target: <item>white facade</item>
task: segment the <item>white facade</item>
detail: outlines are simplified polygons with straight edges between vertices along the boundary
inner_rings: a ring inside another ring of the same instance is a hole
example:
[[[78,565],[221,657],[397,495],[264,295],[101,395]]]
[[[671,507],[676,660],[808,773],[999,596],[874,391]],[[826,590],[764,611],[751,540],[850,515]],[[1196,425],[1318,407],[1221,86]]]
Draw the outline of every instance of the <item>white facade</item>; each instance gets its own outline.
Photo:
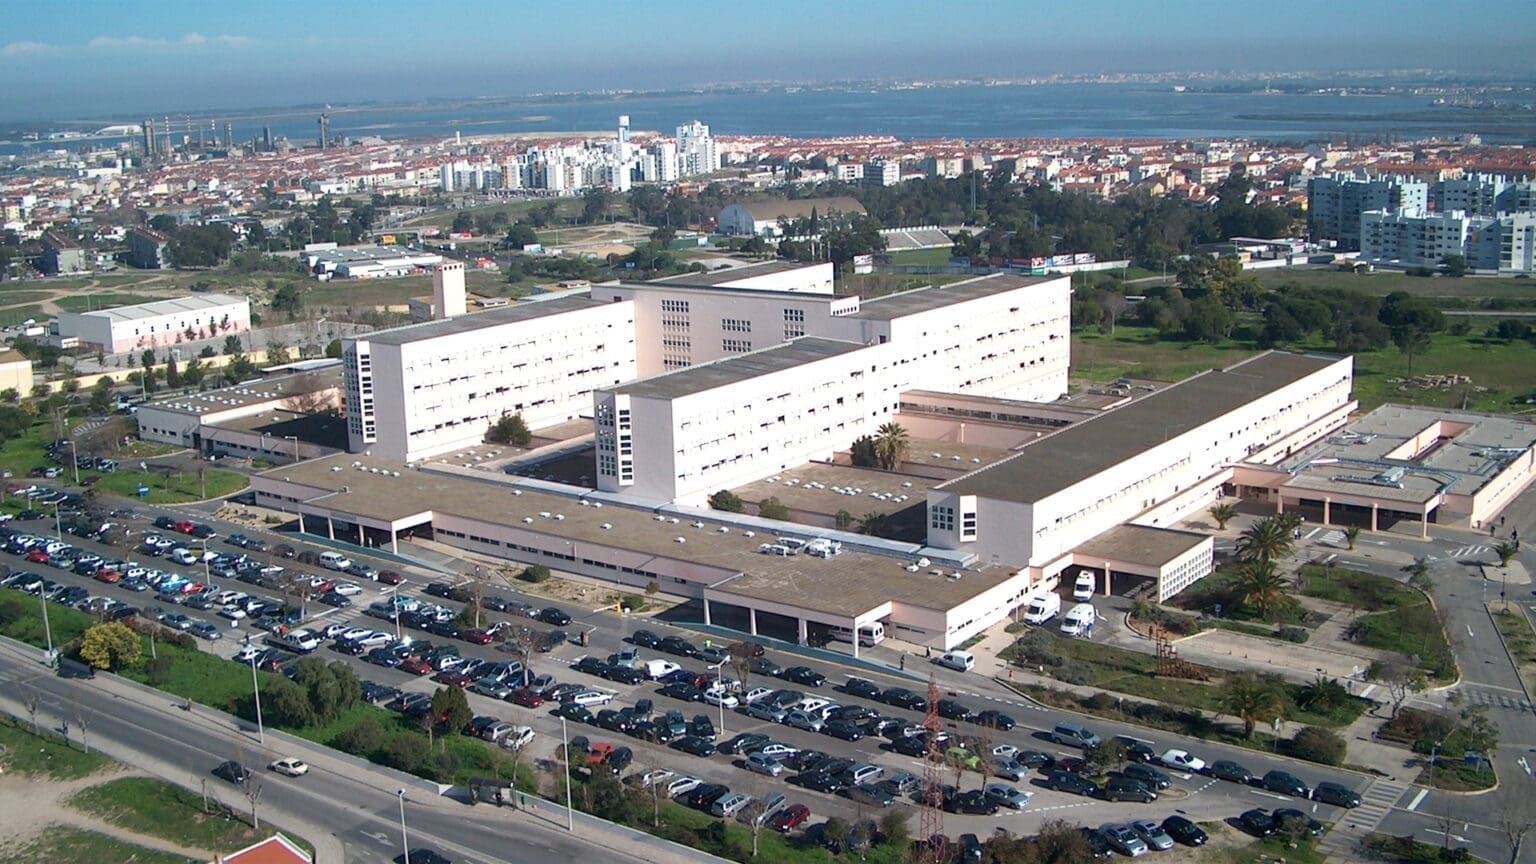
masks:
[[[1154,527],[1171,523],[1167,505],[1173,503],[1185,514],[1210,502],[1235,465],[1257,452],[1306,444],[1342,425],[1356,403],[1352,399],[1352,358],[1325,358],[1269,352],[1221,371],[1206,372],[1041,439],[1010,458],[935,487],[928,494],[928,545],[981,561],[998,560],[1026,565],[1036,577],[1052,577],[1070,564],[1073,549],[1119,524],[1132,520]]]
[[[887,346],[865,346],[808,337],[796,342],[599,391],[594,398],[598,488],[652,500],[703,504],[707,496],[819,458],[828,458],[855,438],[872,433],[897,411],[901,383],[892,373],[892,353]]]
[[[521,414],[528,427],[535,429],[579,418],[592,408],[592,391],[636,378],[633,305],[628,302],[597,304],[584,296],[518,304],[465,316],[378,332],[343,342],[343,368],[350,451],[370,450],[382,457],[409,462],[481,443],[489,426],[505,414]]]
[[[187,297],[82,313],[60,313],[51,326],[52,335],[61,339],[77,338],[82,347],[110,354],[149,349],[250,331],[250,312],[248,298],[217,294],[202,294]]]
[[[1360,260],[1365,263],[1436,267],[1448,256],[1464,256],[1472,267],[1479,235],[1493,222],[1491,218],[1472,216],[1460,210],[1431,213],[1414,210],[1395,211],[1373,210],[1361,214],[1360,241]]]
[[[1429,210],[1429,188],[1426,183],[1399,176],[1363,178],[1341,174],[1332,176],[1312,178],[1308,184],[1308,224],[1313,242],[1334,241],[1344,250],[1358,250],[1360,246],[1361,213],[1373,210]]]
[[[678,173],[683,176],[711,173],[720,169],[720,157],[718,149],[710,134],[709,125],[695,121],[689,124],[677,127],[676,134],[676,151],[678,163]]]
[[[898,184],[901,180],[900,163],[895,161],[882,161],[865,164],[862,171],[862,179],[865,185],[880,186],[892,186]]]

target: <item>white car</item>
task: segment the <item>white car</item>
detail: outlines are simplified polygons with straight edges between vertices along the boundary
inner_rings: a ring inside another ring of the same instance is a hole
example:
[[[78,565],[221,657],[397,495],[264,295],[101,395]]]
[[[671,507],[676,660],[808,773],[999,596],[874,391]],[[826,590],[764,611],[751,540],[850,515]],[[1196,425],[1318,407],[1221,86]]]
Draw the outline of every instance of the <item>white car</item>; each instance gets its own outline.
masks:
[[[535,736],[534,730],[527,726],[516,726],[513,730],[500,739],[500,746],[509,750],[519,750],[531,743]]]
[[[339,637],[342,641],[352,641],[364,638],[370,635],[374,632],[371,628],[353,627],[343,631]]]
[[[1015,757],[1020,750],[1014,745],[1004,743],[995,745],[992,749],[992,754],[997,757],[1010,758]]]
[[[673,779],[667,782],[663,788],[663,793],[672,798],[685,794],[701,785],[701,780],[694,777],[685,776]]]
[[[328,639],[335,639],[340,638],[341,634],[351,629],[350,625],[337,623],[325,626],[321,632]]]
[[[740,700],[743,704],[750,705],[762,698],[769,695],[774,691],[765,687],[754,687],[741,696]]]
[[[340,582],[333,586],[332,590],[336,593],[343,596],[352,596],[362,593],[362,587],[352,582]]]
[[[712,689],[705,692],[703,696],[703,701],[710,705],[719,706],[729,709],[734,709],[739,703],[737,697],[719,689]]]
[[[218,610],[218,615],[233,621],[238,621],[247,617],[247,614],[244,609],[236,605],[230,605],[222,608]]]
[[[673,771],[666,769],[655,769],[645,773],[636,781],[641,788],[648,788],[666,783],[671,778],[676,775]]]
[[[255,644],[250,644],[242,647],[233,658],[237,662],[248,662],[261,656],[266,653],[266,649],[259,645]]]
[[[831,701],[815,697],[808,697],[801,700],[794,705],[794,709],[810,712],[819,713],[821,709],[830,704]]]
[[[382,647],[391,644],[395,641],[394,637],[390,634],[380,631],[372,631],[366,635],[358,638],[354,641],[361,646],[365,648],[371,648]]]
[[[1163,765],[1171,769],[1199,773],[1206,767],[1205,761],[1181,749],[1171,749],[1162,754],[1159,760]]]
[[[789,745],[775,742],[772,742],[754,752],[756,752],[768,757],[778,758],[787,757],[799,752],[799,749]]]
[[[595,690],[587,690],[576,693],[564,701],[568,704],[573,704],[584,707],[590,707],[604,705],[612,701],[614,697],[613,694]]]
[[[291,757],[277,760],[269,764],[269,770],[291,777],[296,777],[306,775],[310,768],[305,762],[299,759]]]

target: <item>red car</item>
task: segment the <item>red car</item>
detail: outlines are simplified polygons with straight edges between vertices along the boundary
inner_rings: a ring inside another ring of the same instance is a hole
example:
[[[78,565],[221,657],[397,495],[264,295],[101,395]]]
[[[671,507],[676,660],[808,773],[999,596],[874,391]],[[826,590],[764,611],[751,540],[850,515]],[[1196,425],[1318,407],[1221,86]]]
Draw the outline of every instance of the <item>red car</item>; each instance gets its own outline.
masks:
[[[193,594],[201,592],[207,587],[201,583],[193,582],[188,582],[180,588],[180,593],[185,594]]]
[[[473,680],[468,676],[451,669],[440,672],[432,677],[433,681],[447,685],[460,687],[464,687]]]
[[[34,548],[27,553],[26,560],[32,563],[47,563],[49,560],[49,556],[45,549],[41,548]]]
[[[396,571],[388,570],[380,571],[377,581],[383,584],[394,585],[398,585],[404,583],[404,577]]]
[[[433,666],[424,659],[414,657],[406,660],[400,664],[397,668],[405,672],[416,675],[424,675],[433,671]]]
[[[185,534],[191,534],[195,527],[195,523],[189,520],[179,520],[175,522],[173,527],[175,531]]]
[[[493,636],[485,630],[476,628],[462,631],[459,637],[465,641],[475,644],[482,645],[490,644],[493,640]]]
[[[811,814],[810,808],[803,804],[793,804],[776,814],[770,823],[775,830],[787,833],[807,821]]]
[[[543,705],[546,701],[543,696],[526,688],[518,688],[506,697],[507,701],[523,707],[537,708]]]
[[[119,582],[122,578],[121,574],[111,568],[103,567],[97,571],[94,577],[97,580],[109,584]]]

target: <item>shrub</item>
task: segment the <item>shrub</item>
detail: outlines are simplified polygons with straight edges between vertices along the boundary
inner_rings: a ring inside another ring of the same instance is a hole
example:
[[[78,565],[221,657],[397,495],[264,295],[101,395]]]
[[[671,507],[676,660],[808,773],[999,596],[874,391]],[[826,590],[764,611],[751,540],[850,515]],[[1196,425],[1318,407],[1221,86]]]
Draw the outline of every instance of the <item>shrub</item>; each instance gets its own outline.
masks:
[[[1073,660],[1062,662],[1056,669],[1053,676],[1065,683],[1077,685],[1088,685],[1092,680],[1092,672],[1086,664]]]
[[[531,441],[531,433],[520,414],[503,414],[488,430],[485,437],[488,442],[519,447],[526,447]]]
[[[708,501],[710,507],[715,510],[736,513],[745,513],[745,505],[741,498],[731,491],[722,489],[709,496]]]
[[[763,518],[779,521],[788,521],[790,516],[788,508],[775,497],[771,496],[759,502],[758,515]]]
[[[633,594],[623,595],[619,605],[625,610],[633,612],[643,610],[646,605],[646,601],[641,595]]]
[[[161,687],[170,681],[173,664],[172,658],[168,655],[164,655],[153,658],[145,664],[145,673],[148,683],[156,687]]]
[[[419,773],[431,757],[431,749],[427,740],[420,735],[402,734],[394,737],[384,752],[384,762],[391,767],[413,774]]]
[[[1287,743],[1287,751],[1294,757],[1322,764],[1338,766],[1342,764],[1345,756],[1346,742],[1342,737],[1330,730],[1310,726],[1302,729]]]
[[[1290,642],[1298,644],[1305,643],[1310,638],[1310,631],[1302,627],[1283,627],[1275,632],[1275,637]]]
[[[536,584],[544,582],[552,577],[551,571],[546,567],[542,565],[533,565],[524,569],[518,576],[520,580]]]
[[[335,740],[335,744],[346,752],[366,758],[373,756],[382,748],[385,742],[385,733],[377,718],[367,716],[340,732]]]

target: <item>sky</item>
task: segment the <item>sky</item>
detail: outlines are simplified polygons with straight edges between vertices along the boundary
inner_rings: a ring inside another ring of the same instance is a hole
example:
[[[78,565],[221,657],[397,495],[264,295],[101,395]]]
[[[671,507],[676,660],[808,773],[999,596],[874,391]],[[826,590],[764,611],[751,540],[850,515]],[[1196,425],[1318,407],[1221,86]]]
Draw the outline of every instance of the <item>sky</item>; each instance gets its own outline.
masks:
[[[142,112],[518,95],[547,91],[672,88],[738,82],[884,78],[1016,77],[1061,73],[1233,70],[1267,71],[1429,67],[1529,74],[1528,52],[1536,42],[1536,19],[1527,0],[1291,0],[1281,4],[1242,0],[975,0],[965,2],[778,0],[762,4],[688,0],[589,0],[585,3],[465,0],[261,0],[257,2],[185,2],[181,0],[40,0],[6,4],[0,53],[0,126],[28,121],[133,117]]]

